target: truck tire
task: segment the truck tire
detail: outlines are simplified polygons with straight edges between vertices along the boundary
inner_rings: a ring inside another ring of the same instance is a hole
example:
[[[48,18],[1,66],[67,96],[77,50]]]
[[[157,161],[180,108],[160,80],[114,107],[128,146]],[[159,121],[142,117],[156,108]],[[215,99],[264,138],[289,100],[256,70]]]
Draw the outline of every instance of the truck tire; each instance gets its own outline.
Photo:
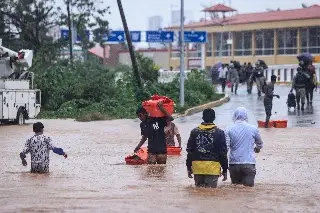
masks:
[[[16,124],[20,125],[24,125],[25,123],[25,119],[24,110],[21,108],[20,107],[17,113]]]

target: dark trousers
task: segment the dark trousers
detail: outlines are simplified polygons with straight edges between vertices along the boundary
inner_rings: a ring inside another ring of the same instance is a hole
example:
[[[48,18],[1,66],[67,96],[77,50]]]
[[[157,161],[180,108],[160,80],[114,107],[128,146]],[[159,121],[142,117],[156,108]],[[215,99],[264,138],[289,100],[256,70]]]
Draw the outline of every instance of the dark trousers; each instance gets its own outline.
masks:
[[[219,79],[222,87],[222,92],[225,92],[226,82],[226,78],[221,78]]]
[[[218,175],[199,175],[195,174],[194,176],[195,186],[198,187],[212,188],[216,188],[219,177]]]
[[[252,93],[253,81],[254,80],[247,79],[247,90],[248,94],[251,94]]]
[[[264,98],[264,104],[266,116],[266,121],[267,123],[270,119],[272,110],[272,101],[274,101],[270,98]]]
[[[256,173],[256,169],[254,164],[230,164],[229,166],[229,170],[232,183],[233,184],[241,184],[247,186],[253,187]]]
[[[306,90],[306,97],[308,105],[310,103],[312,103],[313,99],[313,95],[315,87],[313,86],[311,87],[307,87]]]

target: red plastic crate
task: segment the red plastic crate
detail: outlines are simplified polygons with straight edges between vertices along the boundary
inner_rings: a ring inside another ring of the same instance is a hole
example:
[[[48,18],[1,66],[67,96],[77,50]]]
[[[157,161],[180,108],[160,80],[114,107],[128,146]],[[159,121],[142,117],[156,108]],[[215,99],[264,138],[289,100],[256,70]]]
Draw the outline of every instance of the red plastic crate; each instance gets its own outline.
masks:
[[[265,121],[261,121],[259,120],[257,121],[258,123],[258,127],[261,128],[265,128]],[[275,126],[275,122],[271,120],[270,122],[269,120],[268,128],[276,127]]]
[[[167,155],[180,155],[182,150],[180,147],[171,146],[167,146]]]
[[[126,156],[125,159],[126,164],[131,165],[140,165],[145,164],[147,163],[148,155],[147,149],[148,148],[144,147],[142,148],[136,153]]]
[[[146,110],[149,113],[150,117],[164,117],[166,116],[162,113],[157,104],[162,101],[164,109],[171,115],[174,113],[174,101],[169,98],[165,96],[163,96],[153,95],[150,100],[146,101],[143,102],[142,105]]]
[[[274,121],[275,123],[275,128],[287,128],[287,125],[288,121],[286,120],[278,120]]]

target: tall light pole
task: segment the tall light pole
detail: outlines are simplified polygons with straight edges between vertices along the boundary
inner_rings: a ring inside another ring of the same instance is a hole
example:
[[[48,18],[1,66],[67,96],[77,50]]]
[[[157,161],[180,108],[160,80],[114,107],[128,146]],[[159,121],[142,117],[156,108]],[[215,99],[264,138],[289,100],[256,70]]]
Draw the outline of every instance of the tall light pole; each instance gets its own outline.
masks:
[[[184,97],[184,89],[185,71],[184,73],[185,66],[184,57],[185,59],[184,52],[184,0],[181,0],[181,5],[180,16],[181,14],[180,21],[180,106],[184,106],[185,102]]]
[[[230,42],[230,45],[228,42],[228,55],[230,58],[232,54],[231,53],[233,43]],[[231,37],[230,24],[230,20],[228,23],[229,27],[228,26],[229,30],[228,28],[229,31],[228,34],[228,39],[229,41],[233,39]],[[231,9],[231,0],[229,0],[229,6]],[[232,12],[228,13],[230,14],[230,18],[229,16],[230,19],[232,15]]]

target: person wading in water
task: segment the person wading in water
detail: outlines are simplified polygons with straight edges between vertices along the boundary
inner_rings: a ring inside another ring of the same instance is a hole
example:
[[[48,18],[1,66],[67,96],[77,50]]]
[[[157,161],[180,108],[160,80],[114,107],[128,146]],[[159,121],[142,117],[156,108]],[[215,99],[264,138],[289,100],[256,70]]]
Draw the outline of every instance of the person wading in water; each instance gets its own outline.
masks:
[[[174,137],[176,136],[180,149],[181,147],[181,137],[178,128],[174,122],[168,120],[167,123],[167,127],[166,125],[164,129],[166,140],[167,147],[168,146],[175,146],[175,142]]]
[[[221,175],[223,176],[223,181],[227,180],[227,172],[228,166],[227,151],[226,140],[225,136],[224,131],[220,129],[213,123],[215,119],[215,111],[212,109],[205,109],[203,112],[203,123],[196,128],[191,131],[187,146],[187,157],[186,164],[189,178],[193,178],[191,174],[194,174],[194,179],[196,187],[203,187],[216,188],[218,180]],[[220,171],[222,166],[222,172]]]
[[[256,164],[255,153],[259,153],[263,146],[263,142],[260,135],[258,128],[254,126],[247,123],[248,117],[247,110],[243,107],[238,107],[233,115],[233,122],[235,123],[227,127],[225,132],[226,138],[227,147],[230,152],[229,157],[229,170],[232,184],[241,184],[245,186],[253,187],[256,173],[256,169],[255,164]]]
[[[53,145],[51,138],[44,135],[43,133],[44,125],[40,122],[38,122],[33,124],[33,131],[35,135],[28,139],[23,150],[20,154],[20,157],[22,161],[23,166],[27,166],[27,161],[25,160],[26,156],[26,154],[30,153],[31,155],[31,173],[48,173],[49,171],[49,151],[51,150],[56,154],[61,155],[67,158],[67,154],[64,152],[62,148],[58,148]]]
[[[142,107],[138,108],[136,112],[137,117],[141,120],[140,126],[142,138],[141,138],[140,142],[135,149],[134,152],[137,152],[148,139],[148,164],[166,164],[167,158],[167,147],[165,134],[165,130],[164,130],[167,125],[167,121],[173,121],[173,117],[165,110],[161,102],[157,105],[166,117],[149,117],[147,111]]]

